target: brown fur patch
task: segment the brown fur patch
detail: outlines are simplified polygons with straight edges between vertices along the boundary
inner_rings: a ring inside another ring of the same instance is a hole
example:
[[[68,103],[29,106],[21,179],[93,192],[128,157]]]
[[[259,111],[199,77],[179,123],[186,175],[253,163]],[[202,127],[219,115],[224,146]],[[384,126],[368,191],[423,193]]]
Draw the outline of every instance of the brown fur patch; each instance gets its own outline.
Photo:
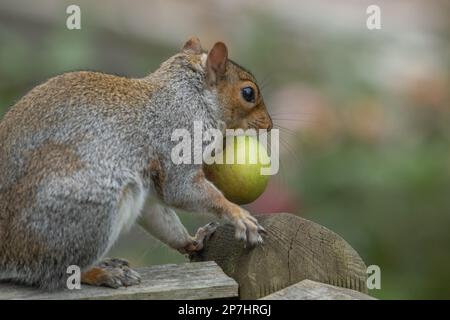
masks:
[[[193,181],[195,184],[199,184],[204,182],[205,176],[205,174],[203,170],[201,170],[203,169],[199,170],[195,176],[194,175]]]
[[[211,206],[213,212],[220,217],[226,216],[231,217],[237,215],[235,214],[240,214],[240,207],[226,199],[222,193],[217,191],[217,189],[212,186],[206,179],[206,176],[208,176],[208,173],[205,174],[203,170],[200,170],[194,179],[194,182],[198,184],[203,183],[207,186],[206,192],[208,196],[207,197],[209,204],[207,205]]]
[[[153,183],[154,186],[157,193],[160,198],[163,198],[164,194],[163,191],[163,187],[165,180],[166,179],[164,170],[158,158],[155,158],[151,159],[147,166],[145,170],[144,175],[150,178]]]
[[[153,92],[165,84],[163,82],[159,83],[150,82],[143,79],[132,79],[95,72],[83,71],[67,73],[57,76],[34,88],[17,102],[5,115],[1,124],[0,137],[5,146],[9,144],[8,139],[27,134],[33,134],[50,128],[59,124],[64,110],[83,107],[92,108],[106,116],[129,117],[133,110],[145,107],[151,97]],[[15,134],[9,134],[12,130]],[[117,112],[121,110],[126,112]]]
[[[100,267],[95,266],[84,272],[82,272],[81,277],[81,282],[85,284],[92,285],[100,285],[104,283],[104,279],[108,277],[109,276],[108,272]]]

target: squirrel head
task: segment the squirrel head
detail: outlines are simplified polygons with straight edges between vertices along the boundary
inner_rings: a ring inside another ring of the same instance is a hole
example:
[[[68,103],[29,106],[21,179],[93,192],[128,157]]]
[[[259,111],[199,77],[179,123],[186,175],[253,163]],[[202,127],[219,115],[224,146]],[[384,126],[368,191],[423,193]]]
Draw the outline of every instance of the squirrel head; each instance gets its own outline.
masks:
[[[228,50],[226,46],[223,42],[216,42],[207,55],[202,48],[199,39],[194,37],[188,40],[182,49],[185,54],[200,57],[205,74],[205,82],[208,90],[215,92],[217,99],[222,110],[223,119],[228,129],[235,129],[239,128],[246,129],[252,128],[257,129],[271,129],[273,125],[271,117],[268,113],[259,87],[255,78],[252,73],[228,58]]]

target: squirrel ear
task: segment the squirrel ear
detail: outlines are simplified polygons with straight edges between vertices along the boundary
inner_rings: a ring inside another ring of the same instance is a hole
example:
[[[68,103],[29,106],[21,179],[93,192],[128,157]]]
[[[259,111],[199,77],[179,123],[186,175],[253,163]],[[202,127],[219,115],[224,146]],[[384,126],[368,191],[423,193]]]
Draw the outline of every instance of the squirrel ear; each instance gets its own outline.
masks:
[[[217,42],[209,52],[206,65],[207,69],[207,80],[210,85],[215,85],[217,82],[217,78],[225,73],[226,69],[226,64],[228,57],[228,51],[226,45],[222,42]]]
[[[202,53],[202,48],[200,42],[200,40],[196,37],[192,37],[187,41],[183,47],[183,51],[188,52],[195,53],[193,54],[198,54]]]

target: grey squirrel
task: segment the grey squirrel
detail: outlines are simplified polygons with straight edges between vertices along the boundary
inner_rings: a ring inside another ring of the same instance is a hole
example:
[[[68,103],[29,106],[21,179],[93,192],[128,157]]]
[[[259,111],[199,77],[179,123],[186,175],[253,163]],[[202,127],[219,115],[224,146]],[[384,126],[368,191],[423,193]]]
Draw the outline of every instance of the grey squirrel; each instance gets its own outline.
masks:
[[[203,50],[197,38],[190,38],[180,52],[161,64],[160,68],[144,78],[132,79],[94,72],[75,72],[59,75],[34,88],[11,108],[0,123],[0,280],[9,280],[46,289],[54,289],[66,285],[68,265],[78,265],[82,270],[82,283],[114,287],[127,286],[139,283],[140,277],[125,260],[115,259],[102,260],[120,232],[137,221],[154,236],[171,247],[183,253],[191,253],[202,249],[204,238],[215,230],[213,223],[199,229],[195,236],[190,236],[173,209],[177,208],[193,212],[209,212],[226,219],[234,225],[237,238],[253,245],[261,243],[264,230],[250,213],[228,200],[205,177],[201,165],[175,165],[169,157],[173,143],[169,137],[175,128],[190,128],[194,121],[202,121],[204,128],[216,128],[219,122],[225,123],[225,128],[272,128],[272,123],[254,76],[249,72],[228,58],[228,50],[224,43],[218,41],[208,53]]]

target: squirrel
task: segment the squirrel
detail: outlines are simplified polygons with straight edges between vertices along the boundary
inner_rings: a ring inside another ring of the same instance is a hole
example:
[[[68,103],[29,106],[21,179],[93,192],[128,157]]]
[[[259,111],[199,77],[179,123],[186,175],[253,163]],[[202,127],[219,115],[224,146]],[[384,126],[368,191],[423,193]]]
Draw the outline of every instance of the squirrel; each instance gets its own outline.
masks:
[[[211,223],[199,229],[195,236],[190,236],[173,209],[211,213],[234,224],[236,238],[252,246],[262,243],[265,231],[248,211],[229,201],[205,176],[201,164],[175,165],[170,158],[173,143],[170,137],[174,129],[191,127],[194,121],[201,121],[205,129],[218,127],[220,123],[225,124],[219,129],[238,128],[272,129],[272,123],[255,78],[250,72],[228,58],[228,50],[224,42],[216,42],[209,52],[203,50],[198,38],[194,37],[186,42],[181,51],[162,63],[158,69],[144,78],[129,78],[89,71],[72,72],[59,75],[34,88],[18,101],[5,115],[0,124],[0,279],[51,290],[66,286],[67,268],[73,264],[81,269],[81,283],[115,288],[139,284],[140,275],[131,268],[126,260],[105,258],[106,254],[121,232],[137,222],[159,240],[184,254],[192,254],[202,249],[205,238],[214,232],[217,224]]]

